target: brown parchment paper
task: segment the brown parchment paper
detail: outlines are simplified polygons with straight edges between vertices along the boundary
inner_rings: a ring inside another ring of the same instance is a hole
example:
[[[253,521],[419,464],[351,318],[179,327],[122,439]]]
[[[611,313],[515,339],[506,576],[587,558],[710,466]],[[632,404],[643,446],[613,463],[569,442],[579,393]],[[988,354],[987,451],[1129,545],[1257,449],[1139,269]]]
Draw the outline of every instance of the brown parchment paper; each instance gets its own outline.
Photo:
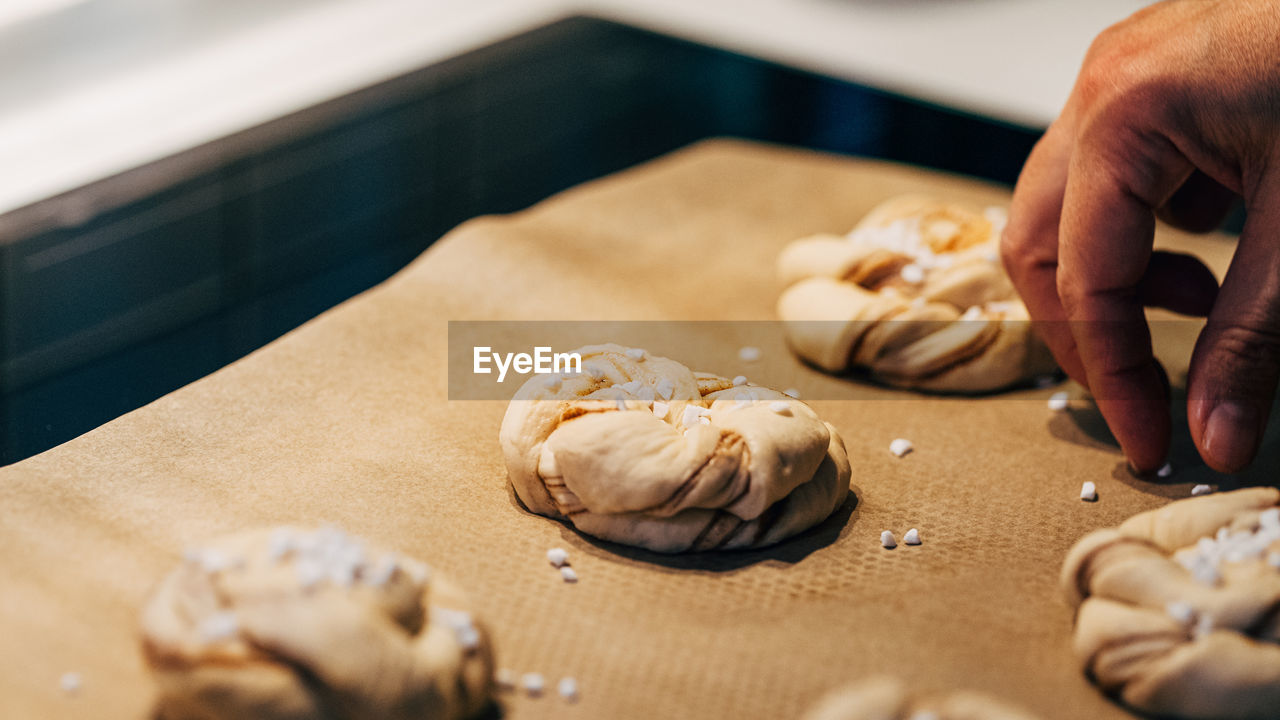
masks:
[[[457,228],[396,277],[209,377],[37,457],[0,470],[0,718],[143,718],[154,693],[137,649],[136,614],[147,592],[189,546],[212,535],[258,524],[329,522],[424,559],[468,588],[495,638],[499,667],[579,679],[581,701],[505,695],[502,712],[516,718],[767,718],[796,716],[830,687],[873,671],[898,674],[922,690],[964,687],[990,691],[1050,718],[1125,717],[1082,678],[1069,652],[1070,613],[1054,586],[1059,562],[1077,537],[1217,479],[1199,462],[1184,430],[1175,439],[1176,476],[1162,483],[1131,479],[1098,417],[1076,387],[1071,412],[1050,413],[1045,388],[976,399],[930,397],[872,388],[855,400],[813,403],[847,440],[857,501],[814,532],[760,552],[672,558],[604,545],[521,509],[508,491],[497,440],[504,402],[447,400],[447,319],[767,320],[774,317],[774,258],[782,245],[806,233],[848,230],[875,202],[903,191],[931,191],[966,201],[1004,203],[1006,190],[904,167],[730,141],[712,141],[559,195],[521,214],[477,219]],[[810,397],[832,382],[791,357],[778,336],[753,367],[739,362],[734,338],[709,337],[723,363],[700,370],[790,377]],[[1222,272],[1231,243],[1161,231],[1160,244],[1197,251]],[[1182,378],[1195,327],[1185,324],[1158,345],[1176,383]],[[552,545],[568,548],[581,582],[567,586],[543,558]],[[882,550],[879,531],[920,528],[924,546]],[[1255,473],[1229,483],[1268,480],[1277,456],[1273,433]],[[893,437],[909,437],[918,449],[902,460],[886,451]],[[59,691],[59,676],[80,671],[84,685],[74,696]],[[1077,495],[1083,480],[1098,482],[1100,502],[1083,504]]]

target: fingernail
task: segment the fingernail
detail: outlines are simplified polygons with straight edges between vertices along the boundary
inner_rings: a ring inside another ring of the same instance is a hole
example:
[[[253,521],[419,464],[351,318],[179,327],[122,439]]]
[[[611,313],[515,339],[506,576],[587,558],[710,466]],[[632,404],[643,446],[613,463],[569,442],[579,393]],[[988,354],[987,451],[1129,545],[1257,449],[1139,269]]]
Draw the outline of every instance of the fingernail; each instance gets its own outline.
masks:
[[[1256,451],[1259,438],[1258,413],[1253,407],[1233,401],[1220,402],[1212,411],[1205,428],[1204,439],[1205,452],[1222,468],[1231,471],[1240,470],[1251,461]]]

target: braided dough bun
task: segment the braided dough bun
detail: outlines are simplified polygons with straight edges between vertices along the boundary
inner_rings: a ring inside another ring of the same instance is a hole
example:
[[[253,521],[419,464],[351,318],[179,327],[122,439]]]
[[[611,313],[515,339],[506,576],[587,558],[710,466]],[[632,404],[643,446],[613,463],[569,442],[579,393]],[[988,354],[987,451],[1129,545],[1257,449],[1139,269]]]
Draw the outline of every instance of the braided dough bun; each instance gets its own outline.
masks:
[[[986,212],[911,194],[888,200],[871,211],[848,236],[819,235],[791,242],[777,260],[780,279],[786,287],[777,305],[794,352],[827,372],[840,373],[852,368],[865,368],[879,381],[896,386],[942,392],[982,392],[1000,389],[1056,369],[1049,351],[1030,329],[1029,316],[998,259],[998,244],[1004,221],[1004,210],[990,207]]]
[[[933,720],[1036,720],[1033,716],[987,695],[970,691],[958,691],[946,695],[912,699],[903,681],[887,676],[874,676],[831,692],[804,716],[802,720],[914,720],[927,717]]]
[[[220,538],[201,549],[188,552],[185,561],[159,584],[140,615],[144,655],[160,687],[156,716],[165,720],[280,719],[412,720],[464,718],[475,714],[489,704],[494,662],[487,633],[471,619],[463,593],[446,579],[430,575],[423,564],[385,552],[331,528],[311,531],[289,528],[245,532]]]
[[[1273,719],[1280,716],[1280,507],[1280,492],[1272,488],[1255,488],[1176,501],[1163,508],[1138,514],[1116,528],[1096,531],[1079,541],[1066,557],[1060,583],[1077,610],[1073,647],[1086,672],[1103,690],[1138,710],[1163,716],[1222,720]]]
[[[520,500],[533,512],[568,521],[581,531],[603,539],[667,553],[766,546],[796,534],[826,519],[846,499],[851,472],[842,439],[834,427],[820,419],[807,405],[770,389],[754,385],[735,387],[730,379],[692,371],[677,362],[626,348],[610,344],[580,348],[582,374],[533,377],[517,392],[506,413],[500,434],[508,475]]]

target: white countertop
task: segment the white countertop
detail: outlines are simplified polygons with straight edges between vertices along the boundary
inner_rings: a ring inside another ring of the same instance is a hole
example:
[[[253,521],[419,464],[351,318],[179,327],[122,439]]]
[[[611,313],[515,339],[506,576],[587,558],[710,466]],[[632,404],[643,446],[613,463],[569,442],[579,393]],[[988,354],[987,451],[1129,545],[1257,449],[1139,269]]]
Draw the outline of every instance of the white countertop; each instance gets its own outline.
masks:
[[[1065,99],[1088,44],[1100,30],[1147,3],[1134,0],[757,0],[280,0],[250,22],[219,9],[218,23],[202,16],[216,0],[80,0],[78,4],[0,30],[0,140],[0,214],[175,153],[572,14],[592,14],[844,79],[849,79],[1019,124],[1047,126]],[[71,54],[82,63],[64,62],[57,48],[21,47],[34,22],[60,31],[49,36],[75,44]],[[81,24],[78,35],[53,25],[62,15]],[[135,44],[120,28],[143,35],[152,45]]]

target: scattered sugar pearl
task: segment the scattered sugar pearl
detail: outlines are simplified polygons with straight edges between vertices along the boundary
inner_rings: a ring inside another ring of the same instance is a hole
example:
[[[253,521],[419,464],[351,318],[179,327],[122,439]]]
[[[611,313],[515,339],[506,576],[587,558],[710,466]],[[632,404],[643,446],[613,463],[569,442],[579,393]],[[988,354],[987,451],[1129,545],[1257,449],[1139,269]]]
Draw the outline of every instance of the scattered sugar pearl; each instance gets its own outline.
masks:
[[[623,398],[616,398],[615,402],[617,410],[624,411],[628,410],[626,402]]]
[[[681,415],[680,424],[684,426],[691,426],[698,423],[701,416],[701,408],[694,405],[686,405]]]
[[[1162,478],[1169,478],[1173,473],[1173,466],[1167,462],[1159,468],[1156,473],[1157,477]]]
[[[1059,411],[1064,410],[1068,407],[1069,397],[1066,392],[1056,392],[1050,396],[1047,402],[1048,408],[1053,411]]]
[[[910,440],[902,438],[896,438],[890,444],[889,449],[892,454],[900,458],[913,451],[914,447]]]
[[[919,535],[918,529],[914,528],[910,528],[904,535],[903,542],[908,545],[920,545],[922,542]]]
[[[774,412],[781,415],[788,416],[792,415],[791,403],[787,401],[775,401],[770,404],[770,409]]]
[[[630,348],[625,351],[626,356],[637,361],[643,361],[646,357],[646,350],[639,348]]]
[[[81,674],[77,672],[67,672],[60,676],[59,683],[60,688],[65,694],[72,695],[77,694],[83,685],[83,679]]]
[[[792,388],[788,388],[783,391],[783,394],[794,399],[800,399],[800,393],[798,389]]]
[[[667,403],[660,401],[654,401],[652,409],[654,415],[661,419],[661,418],[665,418],[669,410],[669,406]]]
[[[1198,617],[1193,630],[1193,636],[1199,638],[1207,635],[1213,632],[1214,628],[1214,623],[1212,617],[1206,615],[1202,615]]]
[[[494,677],[497,687],[503,691],[510,691],[514,689],[516,684],[517,678],[515,672],[509,669],[504,668],[497,670]]]
[[[550,564],[557,568],[563,567],[568,564],[568,552],[562,548],[557,547],[547,550],[546,557]]]
[[[673,394],[675,388],[674,384],[670,379],[663,377],[658,380],[654,387],[657,394],[660,397],[664,400],[670,400]]]
[[[575,702],[578,698],[578,685],[576,680],[572,677],[564,677],[558,683],[557,688],[559,695],[565,700],[569,702]]]
[[[1168,603],[1165,608],[1168,615],[1177,622],[1184,625],[1190,625],[1195,616],[1195,612],[1193,607],[1188,603],[1180,601],[1174,601]]]
[[[892,549],[897,547],[897,542],[892,531],[886,530],[881,532],[880,541],[883,547],[887,549]]]
[[[977,306],[970,306],[959,318],[959,320],[968,322],[969,321],[975,321],[983,318],[983,312],[981,308]]]
[[[1096,501],[1098,497],[1096,485],[1093,481],[1085,481],[1082,485],[1080,493],[1080,499],[1088,502]]]
[[[1036,388],[1044,389],[1056,385],[1058,381],[1053,375],[1042,375],[1035,378],[1034,383]]]
[[[761,351],[758,347],[752,346],[745,346],[740,349],[738,355],[739,359],[744,362],[754,362],[759,360],[761,356]]]
[[[925,270],[919,265],[914,263],[910,263],[902,267],[900,274],[902,280],[913,285],[923,283],[925,276]]]
[[[1192,496],[1199,496],[1208,494],[1212,492],[1212,488],[1206,484],[1197,484],[1192,488],[1191,493]]]
[[[710,418],[705,416],[698,417],[698,423],[701,425],[710,425],[711,423]]]
[[[742,375],[738,375],[740,376],[735,376],[732,380],[732,384],[735,386],[742,386],[746,385],[748,381],[746,377]]]
[[[215,642],[233,637],[239,631],[239,624],[236,615],[232,612],[220,612],[203,619],[198,626],[198,631],[202,639],[206,642]]]
[[[573,568],[566,565],[559,568],[560,573],[564,582],[569,583],[576,583],[578,580],[578,576],[576,572]]]
[[[545,686],[545,682],[543,676],[537,673],[527,673],[521,677],[521,684],[526,693],[532,697],[537,697],[541,695]]]

